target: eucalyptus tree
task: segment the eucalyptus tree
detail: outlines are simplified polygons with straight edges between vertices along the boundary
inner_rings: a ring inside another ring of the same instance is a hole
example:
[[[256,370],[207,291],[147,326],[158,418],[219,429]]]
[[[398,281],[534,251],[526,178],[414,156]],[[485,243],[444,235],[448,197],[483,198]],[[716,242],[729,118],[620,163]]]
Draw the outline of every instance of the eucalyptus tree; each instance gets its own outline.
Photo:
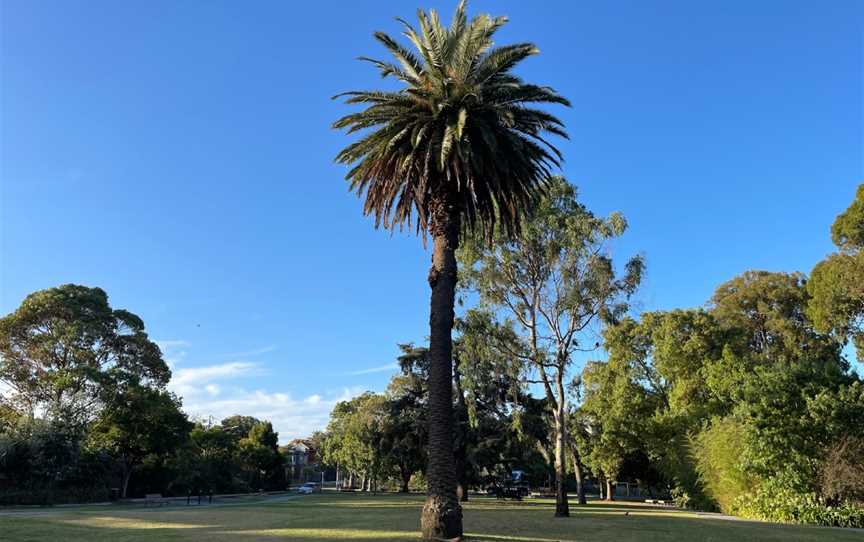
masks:
[[[365,198],[363,212],[374,216],[376,226],[415,228],[419,235],[432,237],[432,265],[427,279],[431,289],[430,317],[429,432],[428,497],[420,520],[424,538],[453,538],[462,534],[461,510],[457,498],[452,442],[452,333],[457,269],[455,254],[464,231],[491,233],[498,229],[514,234],[547,180],[551,168],[559,165],[561,154],[546,138],[548,133],[567,137],[562,124],[555,116],[536,108],[534,104],[570,104],[551,88],[527,83],[511,72],[516,65],[539,51],[531,42],[493,47],[493,37],[508,18],[480,15],[468,21],[464,1],[458,5],[449,28],[442,24],[436,11],[418,11],[419,29],[400,19],[413,51],[382,31],[373,34],[394,58],[388,61],[365,58],[380,70],[382,76],[394,78],[401,87],[394,91],[352,91],[340,95],[349,104],[361,105],[363,110],[344,116],[333,125],[350,133],[364,131],[364,135],[337,154],[337,162],[352,166],[346,176],[350,189]]]
[[[382,429],[386,427],[388,411],[385,396],[367,392],[351,400],[339,402],[333,409],[327,429],[327,436],[324,440],[322,454],[325,464],[338,465],[348,471],[352,477],[355,474],[361,477],[363,489],[372,489],[376,483],[387,470],[389,458],[383,451],[383,447],[386,443],[382,436]]]
[[[512,352],[531,366],[535,377],[528,382],[542,385],[553,416],[554,428],[556,487],[556,516],[568,516],[569,509],[565,487],[567,434],[568,372],[574,353],[580,350],[592,350],[599,346],[592,338],[592,325],[619,320],[628,309],[627,300],[635,291],[641,279],[644,262],[639,256],[626,261],[623,274],[616,274],[607,246],[609,241],[624,233],[627,221],[617,213],[607,218],[597,217],[577,201],[575,189],[559,176],[549,187],[547,195],[540,201],[533,216],[524,223],[520,237],[497,236],[493,244],[467,245],[460,255],[468,271],[467,275],[484,304],[502,312],[514,320],[527,344],[527,352]]]
[[[163,390],[172,375],[158,347],[146,334],[142,320],[131,312],[110,307],[107,295],[102,289],[70,284],[31,293],[14,312],[0,319],[0,381],[10,388],[0,398],[0,402],[10,401],[6,406],[26,414],[64,420],[81,427],[98,415],[104,398],[121,392],[125,387],[139,384]]]

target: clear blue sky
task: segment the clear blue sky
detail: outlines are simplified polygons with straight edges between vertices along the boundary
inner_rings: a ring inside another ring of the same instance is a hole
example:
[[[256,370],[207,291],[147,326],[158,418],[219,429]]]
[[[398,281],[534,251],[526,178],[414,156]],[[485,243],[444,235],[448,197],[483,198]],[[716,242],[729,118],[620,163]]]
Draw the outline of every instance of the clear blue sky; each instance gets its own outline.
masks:
[[[346,109],[328,98],[339,91],[380,86],[378,74],[354,57],[383,55],[370,35],[375,30],[399,32],[394,16],[413,18],[416,6],[437,7],[448,19],[455,2],[367,2],[41,1],[6,0],[0,6],[0,312],[9,313],[31,291],[69,282],[104,287],[114,304],[143,316],[152,337],[162,342],[190,411],[218,416],[235,411],[273,417],[284,437],[296,436],[323,424],[333,400],[366,388],[382,390],[390,373],[373,370],[392,363],[398,342],[421,341],[427,332],[427,253],[416,238],[374,230],[342,180],[344,171],[331,160],[348,139],[328,127]],[[864,8],[859,1],[613,1],[541,3],[476,0],[469,9],[511,16],[497,42],[534,41],[543,53],[523,64],[520,73],[530,81],[551,85],[573,102],[573,109],[559,111],[573,138],[561,145],[566,157],[564,172],[595,212],[623,211],[632,228],[614,250],[621,257],[644,252],[649,272],[638,301],[643,310],[702,305],[717,284],[749,268],[806,272],[831,249],[828,228],[864,177],[864,62],[862,58]]]

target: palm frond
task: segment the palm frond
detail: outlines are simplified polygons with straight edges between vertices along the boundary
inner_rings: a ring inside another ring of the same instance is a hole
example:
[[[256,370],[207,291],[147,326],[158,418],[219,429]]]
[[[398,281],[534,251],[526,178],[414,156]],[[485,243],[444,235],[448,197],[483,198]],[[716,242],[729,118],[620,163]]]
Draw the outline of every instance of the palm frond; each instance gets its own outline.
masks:
[[[381,31],[374,35],[394,59],[388,61],[362,57],[375,66],[383,77],[395,77],[404,86],[396,91],[349,91],[333,97],[364,108],[339,118],[332,127],[364,134],[337,154],[336,161],[351,166],[346,176],[351,190],[364,198],[363,212],[374,217],[376,225],[388,228],[409,226],[423,234],[434,229],[438,214],[430,211],[445,204],[456,213],[450,218],[468,229],[479,229],[488,234],[499,227],[513,234],[546,186],[552,168],[560,167],[562,155],[546,136],[568,137],[563,124],[556,116],[535,106],[546,104],[570,106],[568,101],[549,87],[528,84],[511,72],[521,61],[539,52],[533,44],[525,43],[493,47],[492,36],[508,19],[481,15],[468,20],[465,1],[460,2],[448,26],[443,25],[436,11],[418,12],[418,27],[398,18],[412,51]]]

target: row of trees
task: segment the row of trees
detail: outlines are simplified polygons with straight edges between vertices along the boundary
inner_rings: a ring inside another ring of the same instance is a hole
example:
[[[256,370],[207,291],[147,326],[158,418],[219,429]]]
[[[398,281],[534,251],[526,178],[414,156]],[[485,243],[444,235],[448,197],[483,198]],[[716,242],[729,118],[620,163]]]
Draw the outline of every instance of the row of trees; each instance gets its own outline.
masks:
[[[605,498],[612,498],[614,481],[634,482],[644,491],[672,496],[679,505],[764,519],[852,526],[864,523],[864,463],[864,382],[850,366],[843,347],[852,342],[860,349],[864,308],[864,185],[850,208],[839,216],[831,232],[839,251],[816,265],[810,279],[799,273],[749,271],[719,286],[704,308],[643,313],[635,319],[626,303],[637,287],[644,267],[641,258],[630,258],[617,274],[605,245],[627,228],[623,217],[598,218],[578,203],[572,186],[557,178],[516,241],[505,236],[488,243],[466,244],[460,252],[463,300],[477,303],[456,319],[452,370],[453,450],[460,496],[467,499],[467,488],[488,486],[515,469],[524,470],[536,486],[551,482],[556,494],[556,515],[568,514],[567,489],[575,490],[584,503],[583,480],[600,481]],[[403,344],[399,371],[383,394],[369,393],[337,406],[322,440],[325,461],[365,480],[366,487],[390,478],[407,492],[412,474],[422,480],[426,469],[428,350]],[[574,363],[586,356],[593,359],[574,372]]]
[[[837,217],[831,232],[838,251],[816,265],[809,279],[800,273],[750,271],[719,286],[706,308],[646,313],[638,320],[627,318],[604,332],[608,361],[587,364],[582,374],[583,398],[576,423],[589,434],[578,441],[590,463],[612,477],[634,455],[647,457],[666,478],[680,504],[708,508],[764,519],[847,525],[864,525],[864,461],[864,383],[845,358],[844,347],[853,342],[860,360],[864,354],[861,341],[864,316],[864,184],[850,207]]]
[[[181,408],[180,399],[166,389],[171,374],[157,345],[148,339],[142,320],[128,311],[112,309],[103,290],[75,285],[66,285],[30,294],[16,311],[0,320],[0,382],[4,387],[0,400],[0,498],[4,502],[75,502],[109,498],[109,487],[119,488],[121,497],[150,491],[174,494],[203,491],[241,491],[253,489],[285,489],[284,457],[278,448],[278,436],[270,423],[244,416],[233,416],[214,426],[191,422]]]
[[[427,348],[403,343],[399,360],[401,370],[391,380],[385,392],[380,394],[369,392],[335,406],[326,431],[318,436],[321,442],[322,460],[340,473],[343,485],[370,490],[389,486],[404,492],[425,488],[427,463],[428,423],[427,419],[429,354]],[[526,469],[537,483],[548,482],[548,473],[543,455],[549,444],[548,435],[534,435],[517,429],[523,425],[528,429],[538,426],[528,417],[544,415],[536,401],[533,413],[525,409],[515,412],[510,404],[527,404],[533,401],[522,391],[513,368],[501,363],[506,359],[483,352],[476,356],[468,356],[483,336],[478,334],[481,329],[487,331],[490,324],[489,315],[471,311],[459,324],[463,331],[455,343],[458,362],[454,371],[455,407],[453,448],[457,466],[458,496],[463,500],[468,500],[468,487],[488,486],[516,469]],[[540,440],[547,445],[543,450],[536,447]],[[470,331],[467,326],[478,326]]]

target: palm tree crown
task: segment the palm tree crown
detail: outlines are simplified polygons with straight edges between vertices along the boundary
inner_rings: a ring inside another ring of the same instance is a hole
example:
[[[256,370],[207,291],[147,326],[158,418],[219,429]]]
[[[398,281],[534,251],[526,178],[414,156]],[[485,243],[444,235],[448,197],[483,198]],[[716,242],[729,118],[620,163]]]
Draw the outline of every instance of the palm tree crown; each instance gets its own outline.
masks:
[[[365,197],[364,213],[375,215],[376,225],[388,228],[412,224],[412,213],[416,213],[416,230],[421,234],[439,228],[436,209],[446,207],[448,221],[490,233],[497,223],[511,234],[518,228],[521,214],[527,210],[545,183],[551,166],[560,166],[561,153],[543,137],[548,133],[567,137],[560,119],[529,105],[540,103],[570,104],[551,88],[527,84],[510,72],[524,58],[539,53],[530,42],[493,47],[492,37],[508,18],[480,15],[467,22],[464,0],[458,6],[449,28],[442,26],[436,11],[418,12],[420,30],[399,18],[405,29],[403,33],[416,49],[414,53],[383,32],[374,34],[393,56],[395,63],[362,57],[379,68],[383,77],[394,77],[405,85],[398,92],[354,91],[337,95],[350,104],[364,104],[366,109],[340,118],[333,126],[351,133],[367,129],[374,129],[338,153],[337,162],[354,165],[346,176],[352,190]]]

